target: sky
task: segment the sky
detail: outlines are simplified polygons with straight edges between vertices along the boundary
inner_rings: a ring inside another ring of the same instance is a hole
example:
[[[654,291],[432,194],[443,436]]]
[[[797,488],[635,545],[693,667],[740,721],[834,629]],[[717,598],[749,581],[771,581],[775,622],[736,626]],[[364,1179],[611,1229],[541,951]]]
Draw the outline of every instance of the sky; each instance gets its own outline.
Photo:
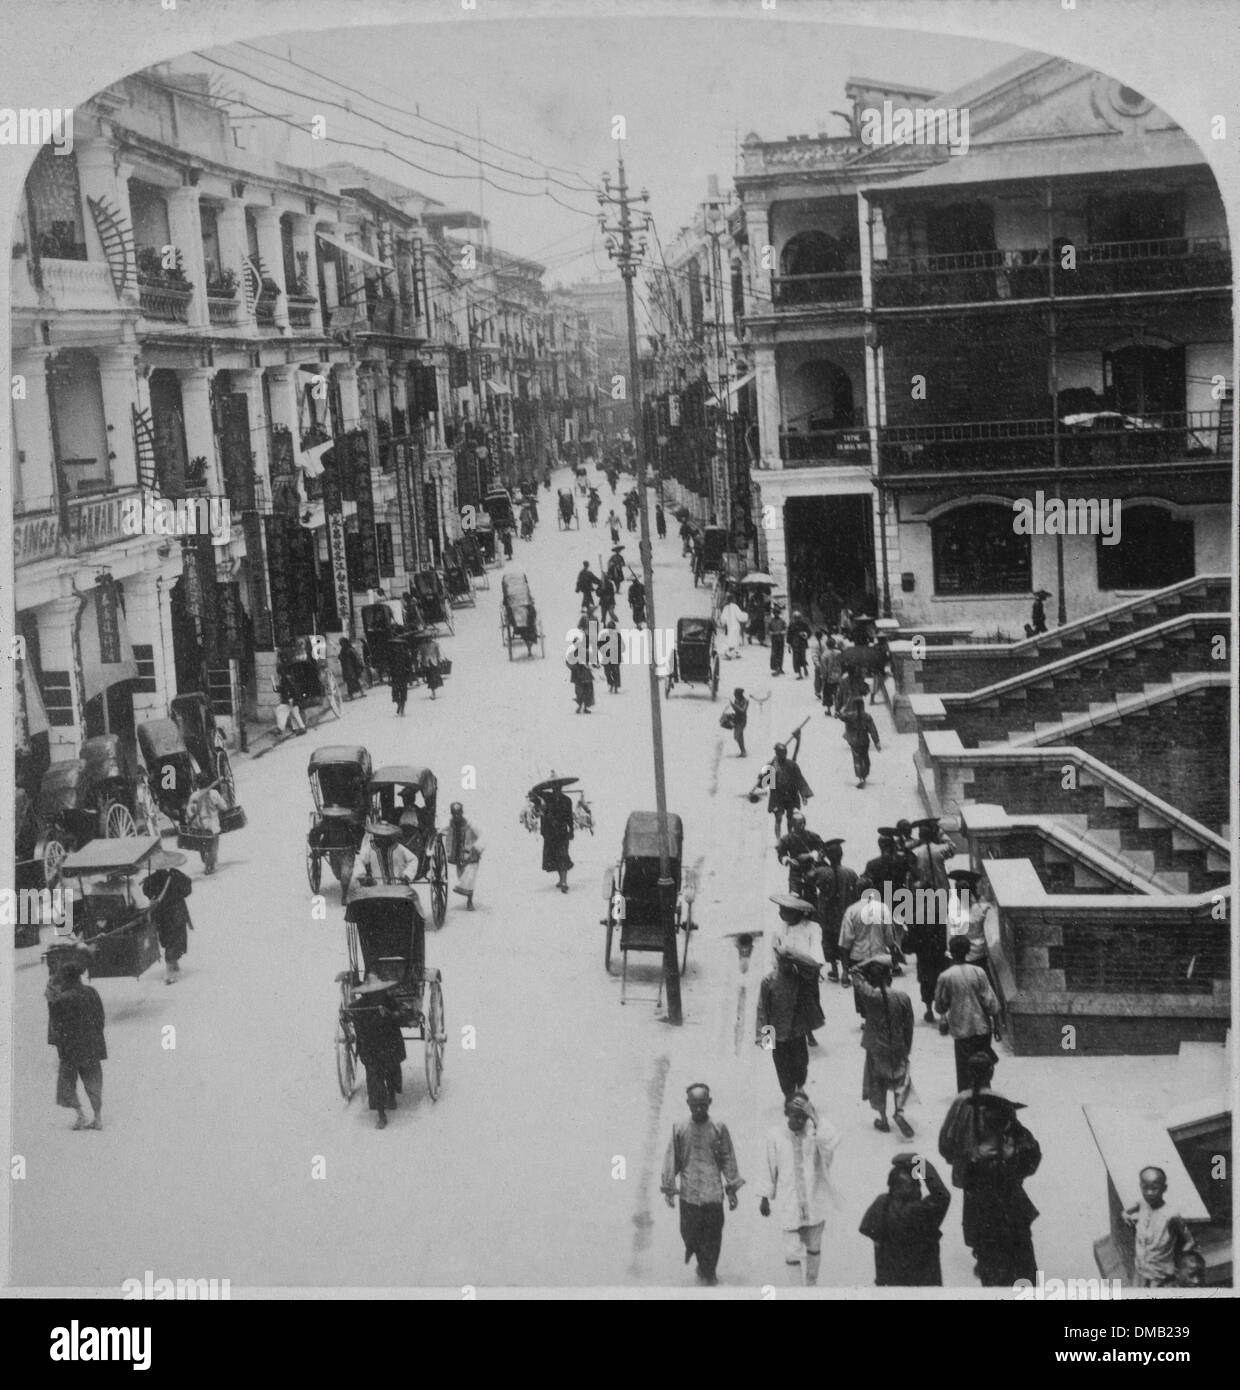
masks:
[[[649,190],[651,211],[664,246],[691,219],[713,173],[726,190],[735,174],[738,145],[751,130],[767,139],[845,129],[829,112],[848,108],[843,85],[852,74],[945,91],[1003,64],[1021,51],[1015,47],[906,32],[757,20],[537,20],[373,27],[288,35],[216,49],[178,65],[213,72],[224,90],[305,128],[316,115],[325,118],[326,141],[288,129],[290,161],[312,167],[350,159],[459,208],[484,211],[496,247],[546,263],[547,286],[612,274],[598,229],[594,188],[622,151],[632,186]],[[503,167],[482,170],[492,184],[478,184],[478,148],[484,159]],[[626,140],[612,139],[612,119],[625,116]],[[395,128],[395,134],[363,118],[365,113]],[[327,99],[352,105],[351,113],[325,103]],[[343,147],[332,140],[359,142],[367,149]],[[292,90],[275,90],[259,78]]]

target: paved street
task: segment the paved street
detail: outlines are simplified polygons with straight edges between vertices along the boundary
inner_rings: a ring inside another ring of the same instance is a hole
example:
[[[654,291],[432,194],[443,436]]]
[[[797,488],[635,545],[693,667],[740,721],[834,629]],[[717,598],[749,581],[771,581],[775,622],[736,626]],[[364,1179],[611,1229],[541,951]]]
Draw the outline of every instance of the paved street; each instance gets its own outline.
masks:
[[[628,1006],[604,969],[601,882],[631,809],[653,808],[645,671],[625,667],[623,693],[610,697],[600,678],[593,715],[575,716],[562,653],[576,613],[573,574],[608,548],[605,528],[560,533],[542,493],[542,525],[511,563],[527,573],[547,630],[547,659],[508,661],[499,639],[499,570],[443,646],[455,667],[438,701],[416,687],[402,722],[382,688],[259,760],[235,760],[248,829],[224,839],[220,871],[209,880],[192,859],[194,930],[181,984],[167,989],[157,967],[140,979],[99,982],[108,1016],[104,1133],[73,1134],[53,1103],[54,1053],[46,1044],[45,970],[34,950],[18,954],[14,1072],[14,1151],[27,1157],[28,1179],[14,1184],[12,1274],[17,1285],[116,1286],[133,1275],[218,1276],[244,1286],[583,1285],[694,1286],[657,1180],[664,1148],[690,1081],[709,1080],[749,1183],[757,1179],[764,1129],[781,1117],[771,1058],[753,1045],[753,1007],[766,956],[761,945],[743,981],[728,930],[771,927],[776,913],[765,897],[783,887],[765,810],[743,798],[772,742],[810,713],[801,762],[813,790],[810,827],[847,837],[846,862],[858,867],[872,852],[874,826],[913,813],[912,737],[893,734],[886,710],[876,711],[884,743],[868,788],[857,791],[839,725],[816,710],[808,682],[769,678],[765,648],[724,664],[723,685],[774,694],[750,713],[748,762],[740,762],[703,687],[682,687],[664,704],[670,807],[685,818],[686,860],[701,876],[681,1031],[656,1019],[657,958],[634,956]],[[426,1097],[420,1044],[411,1044],[400,1108],[379,1134],[361,1092],[346,1108],[336,1087],[332,1041],[345,946],[338,888],[325,885],[326,920],[314,920],[304,870],[309,750],[333,742],[363,742],[381,762],[426,762],[440,777],[439,822],[458,794],[487,840],[474,914],[453,894],[443,931],[428,934],[428,961],[443,970],[449,1041],[442,1097]],[[1105,1177],[1079,1114],[1084,1100],[1159,1106],[1175,1058],[1003,1059],[998,1085],[1023,1101],[1047,1156],[1028,1189],[1043,1213],[1033,1233],[1048,1273],[1092,1275],[1092,1241],[1106,1230]],[[809,1071],[813,1100],[845,1133],[836,1169],[846,1204],[824,1246],[823,1286],[872,1283],[872,1248],[855,1231],[901,1140],[875,1133],[860,1097],[861,1051],[850,997],[824,984],[827,1021]],[[539,867],[541,844],[517,823],[524,789],[551,770],[578,775],[595,807],[598,834],[574,841],[570,893],[562,897]],[[760,1219],[751,1187],[728,1222],[720,1271],[724,1287],[784,1283],[778,1230]],[[931,1151],[954,1084],[950,1043],[919,1022],[913,1056],[918,1140]],[[655,549],[658,623],[708,610],[707,590],[694,591],[673,530]],[[960,1239],[958,1194],[944,1226],[944,1283],[972,1286],[971,1261]],[[470,766],[478,789],[458,791]]]

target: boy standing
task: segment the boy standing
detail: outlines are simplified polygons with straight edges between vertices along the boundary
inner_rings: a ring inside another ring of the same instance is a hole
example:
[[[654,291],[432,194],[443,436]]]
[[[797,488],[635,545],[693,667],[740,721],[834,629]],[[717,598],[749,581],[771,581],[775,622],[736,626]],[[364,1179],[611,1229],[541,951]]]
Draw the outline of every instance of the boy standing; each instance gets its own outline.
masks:
[[[1124,1214],[1135,1230],[1134,1266],[1137,1286],[1144,1288],[1172,1287],[1176,1285],[1178,1265],[1185,1255],[1197,1251],[1196,1243],[1183,1218],[1165,1203],[1167,1180],[1164,1170],[1154,1165],[1143,1169],[1139,1175],[1141,1201]]]

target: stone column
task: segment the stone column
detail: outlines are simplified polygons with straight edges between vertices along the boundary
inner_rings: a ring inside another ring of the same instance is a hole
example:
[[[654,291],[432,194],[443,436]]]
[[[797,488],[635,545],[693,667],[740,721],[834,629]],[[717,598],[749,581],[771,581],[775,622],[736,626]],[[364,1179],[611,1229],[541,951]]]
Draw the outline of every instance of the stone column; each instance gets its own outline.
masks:
[[[253,208],[257,232],[258,250],[266,274],[278,287],[280,292],[274,306],[274,321],[278,332],[287,333],[289,326],[287,299],[287,288],[284,282],[283,250],[277,210],[269,206]]]
[[[75,140],[74,149],[80,188],[84,204],[86,198],[102,199],[132,233],[133,223],[128,186],[133,167],[123,162],[118,167],[115,161],[116,148],[106,139]],[[89,261],[104,262],[107,258],[89,206],[84,205],[82,212]],[[136,262],[131,254],[127,266],[127,275],[122,294],[137,299]]]
[[[76,595],[70,594],[36,608],[40,653],[40,666],[43,671],[64,671],[69,673],[71,700],[72,724],[49,727],[49,746],[51,761],[56,762],[76,758],[84,733],[84,715],[81,684],[77,672],[79,660],[75,628],[82,602]]]
[[[133,347],[122,345],[97,354],[109,450],[112,455],[109,465],[113,484],[119,488],[137,487],[140,482],[133,419],[133,408],[137,400],[136,360]]]
[[[295,263],[298,254],[303,253],[307,255],[306,272],[307,292],[314,297],[314,306],[311,313],[311,331],[318,335],[323,333],[322,311],[318,295],[318,259],[315,232],[316,218],[306,214],[292,214],[291,219]]]
[[[177,368],[181,390],[188,461],[202,456],[207,460],[206,479],[207,491],[211,496],[222,497],[225,492],[220,470],[210,404],[210,384],[215,374],[212,368]]]
[[[767,507],[771,508],[773,525],[759,527],[766,558],[766,572],[770,574],[779,588],[788,589],[788,575],[784,521],[784,496],[782,488],[776,488],[759,478],[758,482],[762,510],[761,517],[765,518]]]
[[[132,641],[152,646],[155,692],[134,692],[133,703],[136,722],[165,716],[170,699],[176,692],[175,667],[170,598],[171,590],[181,572],[181,554],[179,546],[174,546],[168,559],[127,579],[125,583],[125,614]]]
[[[237,198],[231,198],[224,203],[217,215],[217,231],[221,268],[232,270],[238,279],[236,324],[239,329],[248,334],[257,333],[255,314],[247,310],[245,287],[247,274],[245,263],[248,258],[248,247],[244,201]]]
[[[193,187],[183,187],[168,193],[167,202],[170,234],[173,243],[181,254],[183,271],[191,284],[193,293],[187,311],[188,327],[203,328],[210,325],[206,291],[206,271],[198,190]]]
[[[341,409],[341,427],[345,432],[358,428],[361,422],[361,407],[358,376],[358,365],[354,363],[337,363],[332,365],[332,371],[338,386]]]
[[[756,390],[759,432],[760,466],[762,470],[779,470],[783,467],[780,455],[779,428],[782,417],[782,408],[774,347],[757,347],[754,352]]]
[[[301,457],[299,404],[298,397],[298,367],[286,365],[267,369],[270,390],[271,412],[271,423],[288,427],[292,438],[294,462],[299,465]]]
[[[755,312],[759,314],[770,312],[773,302],[772,276],[776,273],[777,262],[771,236],[770,208],[764,204],[755,205],[747,202],[745,212],[749,238],[752,292]]]
[[[47,376],[47,361],[52,349],[15,351],[12,361],[13,375],[24,378],[24,397],[12,400],[12,415],[17,453],[15,463],[20,483],[19,494],[26,507],[38,511],[53,510],[56,504],[56,489],[51,420],[51,408]]]

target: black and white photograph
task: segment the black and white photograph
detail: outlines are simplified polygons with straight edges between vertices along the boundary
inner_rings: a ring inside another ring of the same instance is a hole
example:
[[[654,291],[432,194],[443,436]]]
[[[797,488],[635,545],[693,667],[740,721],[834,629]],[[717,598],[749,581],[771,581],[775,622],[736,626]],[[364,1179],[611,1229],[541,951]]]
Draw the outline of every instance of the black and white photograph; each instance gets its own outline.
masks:
[[[5,1294],[83,1301],[53,1333],[50,1360],[145,1359],[132,1309],[110,1345],[87,1301],[423,1298],[849,1301],[893,1332],[881,1299],[1064,1302],[1059,1360],[1188,1360],[1171,1316],[1232,1290],[1236,799],[1235,219],[1240,213],[1239,30],[1227,4],[1090,1],[658,4],[5,0],[0,117],[9,426],[0,436],[0,702],[14,735],[0,751],[0,906],[14,947],[0,978],[0,1076],[10,1169],[0,1221]],[[1086,1305],[1127,1301],[1159,1334],[1072,1336]]]

